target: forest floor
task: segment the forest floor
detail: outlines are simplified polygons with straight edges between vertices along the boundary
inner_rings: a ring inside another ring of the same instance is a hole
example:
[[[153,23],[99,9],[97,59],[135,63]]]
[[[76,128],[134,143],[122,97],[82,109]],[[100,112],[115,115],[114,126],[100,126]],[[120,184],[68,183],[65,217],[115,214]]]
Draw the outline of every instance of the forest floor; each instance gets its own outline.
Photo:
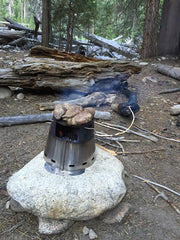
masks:
[[[180,215],[160,197],[154,202],[154,198],[157,194],[152,188],[145,183],[133,177],[125,177],[127,192],[122,202],[131,204],[131,208],[127,216],[122,222],[109,225],[104,223],[98,218],[87,221],[76,222],[70,229],[61,234],[53,235],[43,235],[38,233],[38,218],[28,213],[16,213],[5,207],[10,198],[6,191],[6,186],[8,179],[12,174],[20,169],[40,152],[44,149],[49,127],[49,123],[39,123],[35,124],[23,125],[0,128],[0,226],[0,239],[5,240],[36,240],[40,239],[45,240],[88,240],[89,236],[84,236],[82,230],[84,226],[93,229],[98,236],[98,240],[180,240]],[[160,94],[158,93],[165,89],[180,87],[180,82],[176,80],[157,73],[153,63],[160,63],[156,60],[150,60],[148,66],[143,67],[141,73],[132,76],[129,81],[129,85],[137,91],[139,104],[141,108],[136,115],[136,119],[132,129],[136,131],[135,126],[142,127],[167,138],[180,139],[180,127],[176,126],[177,116],[170,116],[170,107],[175,104],[180,104],[180,93]],[[166,186],[180,193],[180,143],[159,138],[156,143],[141,137],[131,134],[125,133],[125,139],[136,139],[141,141],[138,143],[122,143],[126,152],[142,152],[137,154],[118,155],[119,160],[123,162],[124,167],[128,174],[134,174]],[[34,94],[26,91],[25,98],[21,100],[17,100],[15,94],[11,97],[4,99],[0,99],[0,116],[7,116],[33,114],[40,113],[37,103],[58,100],[58,94]],[[15,61],[24,57],[27,52],[10,52],[0,51],[0,68],[7,67],[8,61]],[[129,125],[131,120],[121,117],[117,113],[112,112],[113,117],[111,123]],[[168,191],[163,190],[170,200],[180,209],[180,197]],[[162,61],[174,66],[180,65],[179,60]],[[158,81],[154,82],[148,80],[143,83],[142,78],[150,76]],[[111,111],[110,106],[104,106],[96,109]],[[102,130],[106,132],[112,132],[112,130],[103,129],[96,125],[95,130]],[[154,149],[161,149],[161,151],[150,151]]]

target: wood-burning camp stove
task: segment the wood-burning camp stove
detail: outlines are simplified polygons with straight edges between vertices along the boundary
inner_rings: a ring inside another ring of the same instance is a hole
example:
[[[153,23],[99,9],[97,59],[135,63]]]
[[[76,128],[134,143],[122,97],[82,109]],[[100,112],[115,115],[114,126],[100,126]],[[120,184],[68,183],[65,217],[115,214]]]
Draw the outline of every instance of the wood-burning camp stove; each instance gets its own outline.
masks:
[[[67,125],[67,122],[62,120],[63,119],[57,120],[54,116],[51,124],[47,141],[44,153],[44,158],[46,162],[45,165],[45,169],[52,173],[59,174],[78,175],[84,173],[85,169],[86,168],[93,164],[94,160],[95,145],[94,134],[94,123],[93,119],[87,123],[79,125],[71,126]]]

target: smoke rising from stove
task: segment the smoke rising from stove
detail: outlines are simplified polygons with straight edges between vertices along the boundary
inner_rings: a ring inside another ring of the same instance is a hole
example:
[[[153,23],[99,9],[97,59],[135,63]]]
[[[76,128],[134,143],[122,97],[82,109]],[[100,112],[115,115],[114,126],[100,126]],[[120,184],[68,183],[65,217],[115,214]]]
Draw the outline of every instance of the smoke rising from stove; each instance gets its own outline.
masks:
[[[129,88],[128,83],[127,81],[130,76],[131,75],[127,73],[123,73],[119,75],[118,75],[113,78],[108,78],[97,80],[93,85],[89,87],[87,92],[86,93],[79,91],[81,90],[70,89],[66,89],[61,91],[61,98],[65,101],[76,99],[83,97],[96,92],[102,92],[106,94],[122,93],[127,99],[127,101],[119,104],[116,109],[119,113],[121,115],[127,117],[131,115],[131,110],[130,112],[129,105],[134,113],[135,113],[139,111],[140,107],[139,107],[136,93],[131,91]]]

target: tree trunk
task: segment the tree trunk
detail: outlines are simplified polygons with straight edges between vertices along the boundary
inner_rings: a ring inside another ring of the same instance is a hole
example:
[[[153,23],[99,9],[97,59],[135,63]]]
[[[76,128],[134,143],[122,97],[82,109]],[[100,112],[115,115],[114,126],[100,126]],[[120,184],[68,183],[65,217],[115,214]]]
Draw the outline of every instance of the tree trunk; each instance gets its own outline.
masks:
[[[67,38],[66,47],[65,51],[68,52],[70,47],[70,37],[71,23],[71,14],[72,8],[71,10],[72,0],[69,0],[69,7],[68,16],[67,31]]]
[[[158,22],[159,10],[160,0],[149,0],[147,1],[146,12],[146,16],[144,28],[143,43],[142,45],[141,58],[147,58],[156,56],[156,48],[157,40]]]
[[[180,29],[179,25],[180,21],[180,0],[164,0],[161,23],[160,31],[158,41],[158,50],[157,48],[158,55],[164,56],[167,55],[172,55],[176,56],[180,55]]]
[[[34,16],[35,30],[34,34],[34,38],[37,39],[38,32],[39,26],[41,23],[36,16]]]
[[[49,45],[50,33],[50,11],[51,1],[49,0],[42,0],[42,45],[46,47],[50,46]]]

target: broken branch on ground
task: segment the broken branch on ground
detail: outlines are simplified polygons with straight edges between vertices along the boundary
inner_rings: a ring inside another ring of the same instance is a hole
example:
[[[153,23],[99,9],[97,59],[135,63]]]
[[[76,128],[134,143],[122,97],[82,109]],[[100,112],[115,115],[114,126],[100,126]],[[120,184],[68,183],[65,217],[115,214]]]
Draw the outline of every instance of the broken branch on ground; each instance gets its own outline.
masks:
[[[52,120],[53,114],[52,112],[50,113],[37,114],[29,115],[16,116],[2,117],[0,119],[0,127],[4,127],[16,125],[27,124],[37,123],[44,122],[51,122]],[[111,118],[111,114],[108,112],[99,111],[95,111],[95,113],[94,118],[97,119],[110,120]]]

